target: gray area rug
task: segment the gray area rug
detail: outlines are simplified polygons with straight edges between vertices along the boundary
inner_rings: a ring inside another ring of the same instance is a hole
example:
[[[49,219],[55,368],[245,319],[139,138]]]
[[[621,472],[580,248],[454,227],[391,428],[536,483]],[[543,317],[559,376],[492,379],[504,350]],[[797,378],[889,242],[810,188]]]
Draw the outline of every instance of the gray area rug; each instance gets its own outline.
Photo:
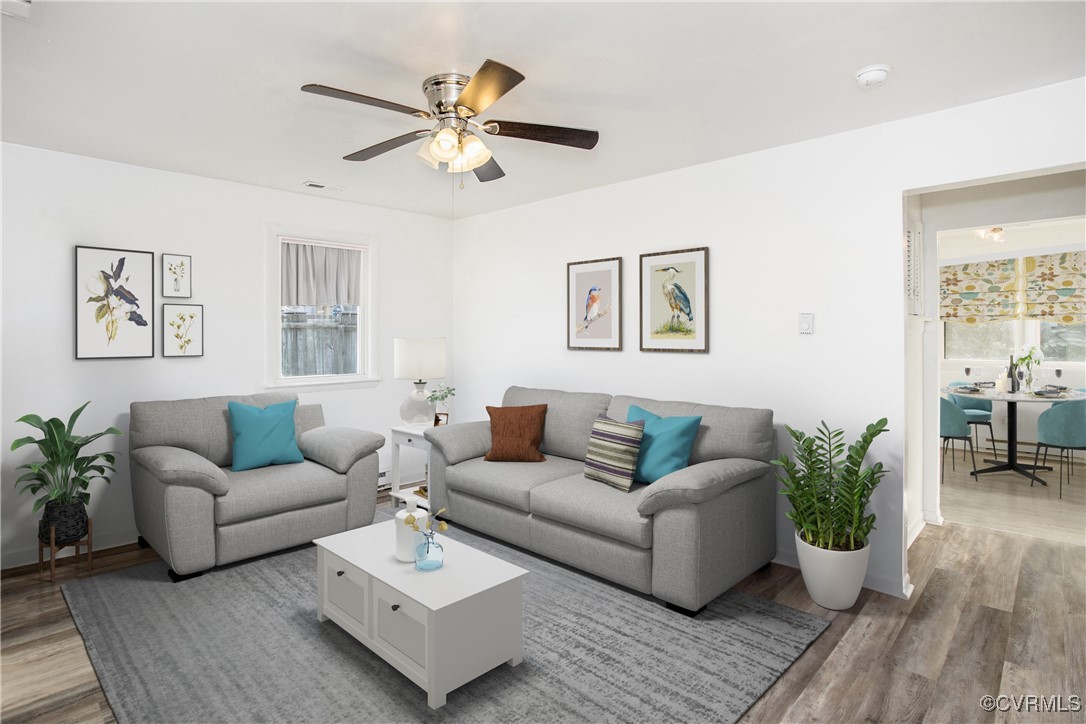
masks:
[[[449,694],[445,707],[429,710],[425,693],[334,624],[316,620],[316,548],[311,546],[227,567],[175,585],[167,578],[165,563],[157,562],[65,584],[61,587],[112,709],[120,722],[678,722],[732,722],[742,715],[830,624],[819,617],[733,591],[723,594],[695,619],[670,611],[654,600],[453,526],[450,536],[531,571],[524,584],[524,662],[517,667],[501,666]]]

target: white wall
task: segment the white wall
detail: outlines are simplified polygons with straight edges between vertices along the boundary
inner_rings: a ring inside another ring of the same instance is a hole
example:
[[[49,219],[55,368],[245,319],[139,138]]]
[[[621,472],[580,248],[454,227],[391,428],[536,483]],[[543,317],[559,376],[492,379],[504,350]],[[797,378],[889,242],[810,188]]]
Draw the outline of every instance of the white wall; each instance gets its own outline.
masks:
[[[787,449],[782,423],[810,430],[823,418],[855,436],[865,424],[886,415],[891,425],[871,451],[893,471],[872,501],[878,518],[866,586],[899,596],[909,592],[905,571],[903,467],[905,386],[902,275],[903,191],[1084,161],[1084,96],[1082,79],[977,104],[774,149],[455,222],[455,350],[459,419],[485,419],[484,404],[498,404],[507,385],[519,384],[773,408],[782,446]],[[697,246],[710,246],[710,353],[705,355],[638,352],[638,254]],[[620,255],[623,259],[623,352],[566,351],[564,326],[567,262]],[[778,561],[795,564],[794,543],[782,496],[778,506]],[[815,312],[815,335],[802,338],[797,332],[797,314]]]
[[[126,431],[130,401],[259,392],[264,384],[266,226],[272,224],[371,235],[378,249],[376,342],[382,382],[372,388],[299,393],[303,403],[322,403],[328,424],[356,426],[385,434],[398,421],[399,404],[412,388],[409,382],[390,379],[393,336],[450,336],[452,324],[449,225],[447,220],[5,144],[3,148],[3,287],[2,496],[2,566],[7,567],[36,560],[36,520],[30,495],[16,495],[14,467],[32,459],[33,448],[6,453],[11,441],[34,431],[14,421],[26,412],[65,418],[81,403],[92,400],[76,429],[90,432],[114,425]],[[205,356],[198,359],[165,359],[159,356],[162,300],[156,283],[155,319],[156,358],[133,360],[74,360],[73,315],[74,247],[78,244],[155,251],[156,270],[161,251],[193,255],[193,299],[206,308]],[[113,484],[94,483],[90,508],[95,524],[96,548],[132,542],[135,537],[126,454],[121,456]],[[424,457],[404,454],[407,470],[421,473]],[[112,438],[99,448],[127,451],[127,440]]]

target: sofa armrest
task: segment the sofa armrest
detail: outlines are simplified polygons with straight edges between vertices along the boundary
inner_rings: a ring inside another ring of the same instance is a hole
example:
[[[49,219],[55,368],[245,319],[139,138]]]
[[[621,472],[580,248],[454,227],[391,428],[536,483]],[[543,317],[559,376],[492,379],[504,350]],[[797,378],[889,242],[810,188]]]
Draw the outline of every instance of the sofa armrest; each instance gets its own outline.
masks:
[[[492,447],[489,421],[480,421],[430,428],[425,433],[426,439],[442,453],[448,465],[454,465],[463,461],[484,456]]]
[[[739,484],[761,476],[772,468],[769,464],[761,461],[742,458],[729,458],[702,462],[664,476],[642,490],[637,512],[643,515],[651,515],[661,510],[687,505],[696,505],[710,500]]]
[[[223,471],[207,459],[186,449],[170,446],[148,446],[131,451],[130,457],[148,470],[161,482],[168,485],[178,485],[199,488],[213,495],[225,495],[229,489],[228,479]]]
[[[355,428],[326,426],[305,431],[298,439],[299,448],[305,458],[316,462],[341,474],[346,474],[354,463],[381,448],[385,443],[385,437],[379,434]]]

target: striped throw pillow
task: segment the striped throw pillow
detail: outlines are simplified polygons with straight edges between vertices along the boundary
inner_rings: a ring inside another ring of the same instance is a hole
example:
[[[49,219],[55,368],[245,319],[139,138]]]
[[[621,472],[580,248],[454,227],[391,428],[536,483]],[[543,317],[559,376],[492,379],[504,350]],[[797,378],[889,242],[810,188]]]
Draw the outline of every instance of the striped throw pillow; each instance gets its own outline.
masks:
[[[644,421],[628,422],[621,422],[600,414],[595,421],[590,436],[585,463],[585,476],[626,491],[630,490],[639,455],[644,428]]]

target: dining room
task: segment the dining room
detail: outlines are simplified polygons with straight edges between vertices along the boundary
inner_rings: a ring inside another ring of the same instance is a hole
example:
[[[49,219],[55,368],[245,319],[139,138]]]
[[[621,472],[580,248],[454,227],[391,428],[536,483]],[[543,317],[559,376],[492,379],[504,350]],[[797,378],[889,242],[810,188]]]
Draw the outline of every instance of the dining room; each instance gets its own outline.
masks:
[[[944,520],[1086,546],[1086,217],[1075,216],[1013,223],[1000,223],[938,232],[939,336],[940,509]]]

